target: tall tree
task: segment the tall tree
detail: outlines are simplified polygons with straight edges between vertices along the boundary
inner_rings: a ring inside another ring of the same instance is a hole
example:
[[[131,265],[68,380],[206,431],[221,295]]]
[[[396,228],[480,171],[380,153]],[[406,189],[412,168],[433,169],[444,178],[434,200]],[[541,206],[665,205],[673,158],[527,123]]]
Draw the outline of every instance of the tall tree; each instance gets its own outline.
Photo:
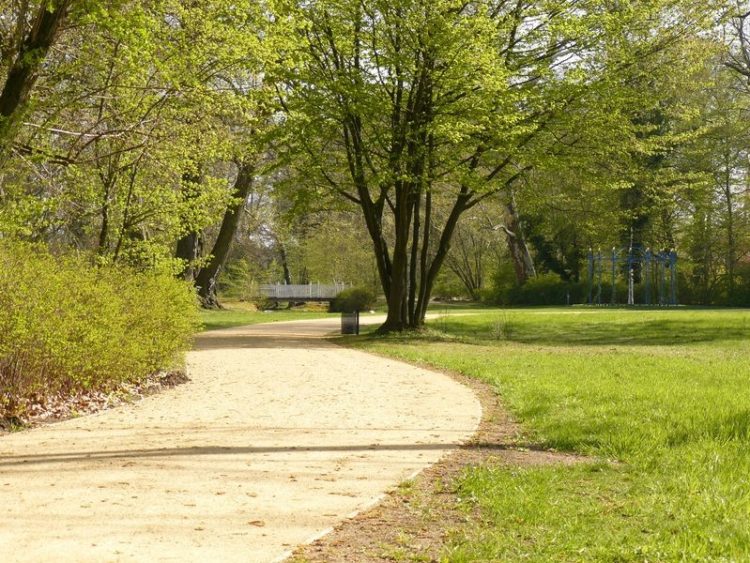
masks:
[[[298,146],[307,158],[306,169],[341,197],[358,204],[366,222],[389,312],[381,331],[421,327],[434,283],[444,262],[461,215],[491,195],[508,189],[526,172],[556,153],[560,132],[596,123],[622,128],[616,104],[629,96],[621,78],[638,61],[674,41],[705,14],[705,6],[692,1],[666,1],[609,5],[598,1],[502,2],[471,2],[408,0],[352,3],[335,0],[319,0],[300,5],[299,14],[306,22],[304,35],[306,43],[305,66],[287,82],[292,94],[287,106]]]

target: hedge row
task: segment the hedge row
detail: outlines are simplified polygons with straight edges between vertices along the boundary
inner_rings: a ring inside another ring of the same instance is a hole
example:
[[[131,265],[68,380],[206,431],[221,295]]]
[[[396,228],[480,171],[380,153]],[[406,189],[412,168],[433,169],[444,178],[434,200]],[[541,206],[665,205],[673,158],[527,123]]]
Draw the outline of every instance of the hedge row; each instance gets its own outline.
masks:
[[[126,381],[136,382],[161,369],[173,366],[180,352],[186,348],[197,326],[197,311],[194,293],[188,286],[167,275],[141,273],[121,267],[93,267],[85,260],[73,257],[55,257],[39,246],[2,242],[0,246],[0,418],[22,415],[28,401],[56,393],[69,393],[92,388],[106,390]]]
[[[330,302],[329,308],[329,312],[340,312],[351,313],[357,311],[365,311],[371,309],[374,305],[376,301],[376,296],[374,292],[368,288],[354,287],[342,291],[337,295],[335,299]]]
[[[550,306],[583,303],[587,301],[587,291],[584,283],[564,282],[555,274],[543,274],[537,277],[529,279],[524,285],[520,286],[514,283],[495,281],[494,287],[484,294],[484,299],[491,303],[504,306],[513,305],[545,305]]]

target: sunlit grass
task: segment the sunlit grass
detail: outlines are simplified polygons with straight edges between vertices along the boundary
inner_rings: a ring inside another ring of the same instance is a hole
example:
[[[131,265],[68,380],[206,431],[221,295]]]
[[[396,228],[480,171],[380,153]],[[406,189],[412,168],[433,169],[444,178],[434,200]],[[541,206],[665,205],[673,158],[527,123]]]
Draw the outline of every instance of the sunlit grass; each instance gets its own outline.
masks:
[[[562,309],[494,311],[433,321],[426,335],[404,338],[371,338],[356,345],[378,352],[471,375],[492,384],[526,430],[527,438],[549,448],[591,455],[593,463],[574,466],[512,468],[492,465],[468,469],[458,488],[466,509],[479,508],[481,517],[453,535],[445,554],[449,560],[618,561],[707,560],[750,561],[750,342],[749,313],[743,310],[620,310]]]

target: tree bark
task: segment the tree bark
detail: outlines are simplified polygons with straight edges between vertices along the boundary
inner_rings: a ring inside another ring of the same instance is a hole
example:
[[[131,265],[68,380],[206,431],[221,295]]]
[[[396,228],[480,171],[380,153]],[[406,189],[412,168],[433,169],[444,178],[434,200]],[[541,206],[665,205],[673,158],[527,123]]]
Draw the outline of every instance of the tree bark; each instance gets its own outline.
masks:
[[[44,1],[40,4],[30,29],[24,38],[20,48],[9,70],[0,95],[0,164],[14,136],[14,130],[20,115],[28,104],[32,89],[38,77],[39,71],[69,12],[72,0],[60,0],[56,2]]]
[[[176,246],[175,257],[184,261],[185,265],[183,270],[180,275],[187,281],[194,282],[198,272],[196,265],[197,260],[201,257],[203,238],[201,233],[191,227],[177,242]],[[182,177],[182,197],[184,202],[188,203],[196,197],[196,190],[201,181],[200,176],[194,173],[184,173]],[[189,214],[182,218],[183,224],[190,224]]]
[[[216,288],[216,283],[219,275],[227,260],[239,223],[242,211],[253,184],[253,175],[254,169],[249,163],[240,163],[232,194],[233,201],[226,209],[217,238],[212,248],[209,262],[198,272],[195,282],[203,306],[207,308],[220,308]]]
[[[384,332],[419,328],[424,325],[425,299],[429,300],[431,292],[431,268],[427,269],[425,252],[430,243],[429,218],[430,202],[425,200],[425,225],[422,227],[422,196],[430,192],[432,169],[432,143],[428,133],[429,125],[433,119],[433,96],[431,78],[433,64],[431,54],[425,49],[417,53],[417,62],[421,67],[417,83],[408,91],[406,107],[403,112],[399,104],[394,104],[392,119],[392,131],[390,167],[396,178],[406,172],[406,179],[398,179],[394,184],[395,200],[392,209],[395,221],[395,235],[390,282],[390,292],[386,292],[388,304],[388,317],[379,331]],[[440,248],[436,260],[440,261]]]
[[[293,282],[291,272],[289,267],[289,263],[287,254],[286,249],[283,242],[276,237],[276,242],[278,249],[279,256],[281,263],[283,276],[284,280],[287,285],[292,285]]]
[[[505,233],[509,252],[514,268],[518,285],[523,285],[531,278],[536,276],[536,270],[523,231],[518,213],[514,195],[511,189],[506,206],[506,224],[503,228]]]
[[[401,331],[408,327],[406,306],[408,287],[407,275],[408,271],[408,246],[411,222],[411,213],[408,189],[401,182],[397,182],[396,193],[396,202],[394,208],[395,230],[395,238],[392,256],[392,264],[390,280],[390,290],[386,295],[388,310],[386,320],[380,328],[380,332]]]

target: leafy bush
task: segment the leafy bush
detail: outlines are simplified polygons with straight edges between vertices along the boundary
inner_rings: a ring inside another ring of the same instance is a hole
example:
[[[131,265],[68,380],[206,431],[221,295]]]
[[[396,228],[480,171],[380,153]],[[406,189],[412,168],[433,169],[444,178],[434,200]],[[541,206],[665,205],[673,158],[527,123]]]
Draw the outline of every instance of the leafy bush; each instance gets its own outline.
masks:
[[[72,257],[54,258],[43,247],[13,243],[0,243],[0,417],[21,416],[29,400],[57,393],[69,393],[92,388],[106,390],[126,381],[136,382],[163,368],[172,366],[179,352],[186,348],[198,322],[195,296],[188,286],[166,274],[141,273],[130,269],[108,266],[93,268],[83,259]]]
[[[432,293],[432,299],[439,301],[451,301],[473,299],[477,296],[472,296],[469,292],[466,287],[456,275],[447,268],[443,268],[436,281]]]
[[[496,283],[493,291],[486,295],[486,300],[499,305],[561,305],[583,303],[587,298],[585,282],[564,282],[557,274],[547,273],[528,280],[525,284],[520,286],[512,282]]]
[[[335,299],[331,302],[329,312],[350,312],[368,310],[374,305],[376,298],[374,292],[367,288],[357,287],[344,290],[337,295]]]
[[[248,259],[244,258],[230,261],[221,275],[218,279],[218,289],[221,296],[229,299],[243,301],[252,302],[256,301],[261,297],[260,290],[260,284],[264,276],[259,265],[253,263]]]

